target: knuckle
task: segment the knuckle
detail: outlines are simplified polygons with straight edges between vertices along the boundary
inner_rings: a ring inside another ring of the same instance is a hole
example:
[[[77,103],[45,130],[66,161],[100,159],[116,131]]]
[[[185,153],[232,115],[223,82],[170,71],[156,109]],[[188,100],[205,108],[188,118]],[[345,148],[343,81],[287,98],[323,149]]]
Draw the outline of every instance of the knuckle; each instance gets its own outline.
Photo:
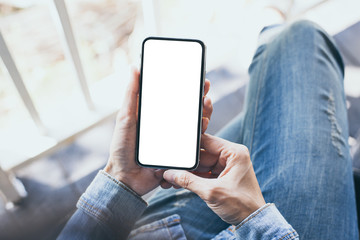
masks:
[[[176,178],[178,178],[177,181],[179,184],[181,186],[186,189],[188,189],[188,188],[191,184],[192,182],[189,175],[185,173],[183,173]]]
[[[242,147],[242,151],[245,156],[250,156],[250,154],[249,150],[245,145],[241,145]]]
[[[245,156],[250,155],[249,149],[244,145],[242,144],[235,144],[233,147],[233,151],[237,153],[237,155],[241,156]]]
[[[228,159],[231,159],[233,163],[247,161],[251,160],[250,159],[250,153],[248,149],[245,145],[239,144],[233,144],[228,150],[227,148],[228,154]]]
[[[251,161],[250,158],[250,153],[248,148],[244,145],[239,145],[241,146],[240,153],[240,157],[242,161]]]

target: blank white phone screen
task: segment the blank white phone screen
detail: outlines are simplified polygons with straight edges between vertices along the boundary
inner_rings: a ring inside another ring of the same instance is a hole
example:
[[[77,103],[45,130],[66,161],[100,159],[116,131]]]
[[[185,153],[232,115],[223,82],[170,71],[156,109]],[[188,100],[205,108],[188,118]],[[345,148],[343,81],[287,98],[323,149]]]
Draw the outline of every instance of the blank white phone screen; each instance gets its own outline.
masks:
[[[196,165],[198,135],[199,131],[199,105],[202,98],[201,94],[202,82],[202,59],[203,47],[199,42],[193,41],[182,41],[149,39],[144,44],[142,70],[141,109],[139,132],[138,161],[142,164],[147,165],[183,168],[192,168]]]

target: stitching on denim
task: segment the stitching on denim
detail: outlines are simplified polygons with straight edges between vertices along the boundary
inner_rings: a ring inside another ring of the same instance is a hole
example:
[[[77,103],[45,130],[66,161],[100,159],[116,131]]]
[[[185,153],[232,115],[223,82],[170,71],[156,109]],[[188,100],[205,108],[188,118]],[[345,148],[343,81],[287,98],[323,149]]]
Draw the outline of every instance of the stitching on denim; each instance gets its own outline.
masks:
[[[161,218],[160,222],[155,222],[158,223],[154,226],[144,226],[137,229],[136,231],[143,232],[151,231],[161,228],[166,227],[172,223],[175,222],[179,222],[180,224],[180,219],[176,218],[178,219],[174,219],[169,222],[168,220],[162,219]],[[149,224],[152,225],[152,223]]]
[[[99,172],[101,173],[112,181],[116,184],[121,187],[125,190],[130,193],[137,198],[147,205],[147,202],[139,195],[132,190],[123,183],[119,181],[114,179],[105,172],[101,171]]]
[[[172,232],[170,231],[169,224],[165,225],[165,226],[169,233],[170,238],[173,239],[174,239],[172,235]],[[180,219],[174,219],[169,223],[174,222],[179,222],[180,226],[181,224],[180,223]]]
[[[291,237],[289,240],[293,239],[297,236],[292,234],[296,233],[294,232],[296,232],[294,229],[293,231],[285,235],[278,240],[282,240],[286,238],[285,237],[290,236]],[[289,235],[293,235],[293,236],[291,236]]]
[[[239,228],[249,221],[260,213],[265,209],[274,204],[268,204],[270,205],[265,205],[265,207],[263,208],[255,214],[243,222],[235,228],[235,230],[239,229]]]
[[[82,209],[84,211],[88,213],[93,215],[93,216],[99,220],[99,223],[102,228],[108,229],[108,228],[112,231],[114,230],[110,228],[107,223],[107,217],[106,219],[104,212],[99,209],[86,202],[86,201],[80,198],[78,202],[78,203]],[[93,211],[96,210],[100,213],[101,214],[99,214]],[[105,230],[105,231],[109,236],[108,231]],[[87,207],[83,205],[85,205],[89,206]],[[87,208],[89,207],[92,209]]]
[[[107,219],[105,216],[104,212],[90,204],[81,198],[79,200],[79,204],[84,208],[82,209],[92,214],[101,220],[105,221],[106,223]]]
[[[263,69],[265,68],[261,68],[260,77],[261,77],[259,81],[256,97],[256,101],[255,108],[254,117],[252,127],[251,137],[250,144],[249,152],[251,153],[252,151],[253,141],[255,128],[255,124],[257,116],[258,106],[259,98],[260,94],[261,84],[263,81],[264,71]],[[267,54],[267,48],[265,47],[263,51],[264,51],[264,58],[263,56],[262,60],[263,62]]]
[[[233,233],[234,233],[235,229],[233,225],[230,226],[226,229],[228,230]]]
[[[168,226],[165,226],[169,234],[171,240],[173,239],[171,232]]]
[[[153,231],[161,228],[168,227],[168,225],[169,225],[174,222],[178,222],[180,225],[180,219],[177,218],[170,221],[163,219],[157,221],[155,226],[147,226],[147,225],[140,227],[134,230],[136,231],[130,235],[133,236],[142,233],[150,231]],[[151,225],[155,222],[151,223],[149,224]]]

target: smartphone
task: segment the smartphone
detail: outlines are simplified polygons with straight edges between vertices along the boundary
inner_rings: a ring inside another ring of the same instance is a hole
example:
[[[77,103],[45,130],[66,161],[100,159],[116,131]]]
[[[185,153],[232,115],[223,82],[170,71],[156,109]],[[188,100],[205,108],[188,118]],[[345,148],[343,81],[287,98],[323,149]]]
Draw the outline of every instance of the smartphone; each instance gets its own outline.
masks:
[[[138,112],[137,133],[136,160],[139,165],[145,167],[192,170],[196,168],[199,161],[201,128],[202,118],[202,101],[204,85],[205,71],[205,46],[202,41],[193,39],[180,39],[170,38],[150,37],[143,40],[142,47]]]

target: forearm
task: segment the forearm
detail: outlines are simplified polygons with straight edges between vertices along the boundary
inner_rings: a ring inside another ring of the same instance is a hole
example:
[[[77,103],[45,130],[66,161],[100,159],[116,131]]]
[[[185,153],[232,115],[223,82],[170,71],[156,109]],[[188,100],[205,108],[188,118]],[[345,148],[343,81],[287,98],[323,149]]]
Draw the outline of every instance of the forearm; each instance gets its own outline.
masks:
[[[101,170],[86,191],[80,198],[77,204],[78,209],[69,221],[59,236],[60,239],[88,239],[126,239],[136,220],[141,216],[147,205],[144,200],[134,192],[123,184]]]

